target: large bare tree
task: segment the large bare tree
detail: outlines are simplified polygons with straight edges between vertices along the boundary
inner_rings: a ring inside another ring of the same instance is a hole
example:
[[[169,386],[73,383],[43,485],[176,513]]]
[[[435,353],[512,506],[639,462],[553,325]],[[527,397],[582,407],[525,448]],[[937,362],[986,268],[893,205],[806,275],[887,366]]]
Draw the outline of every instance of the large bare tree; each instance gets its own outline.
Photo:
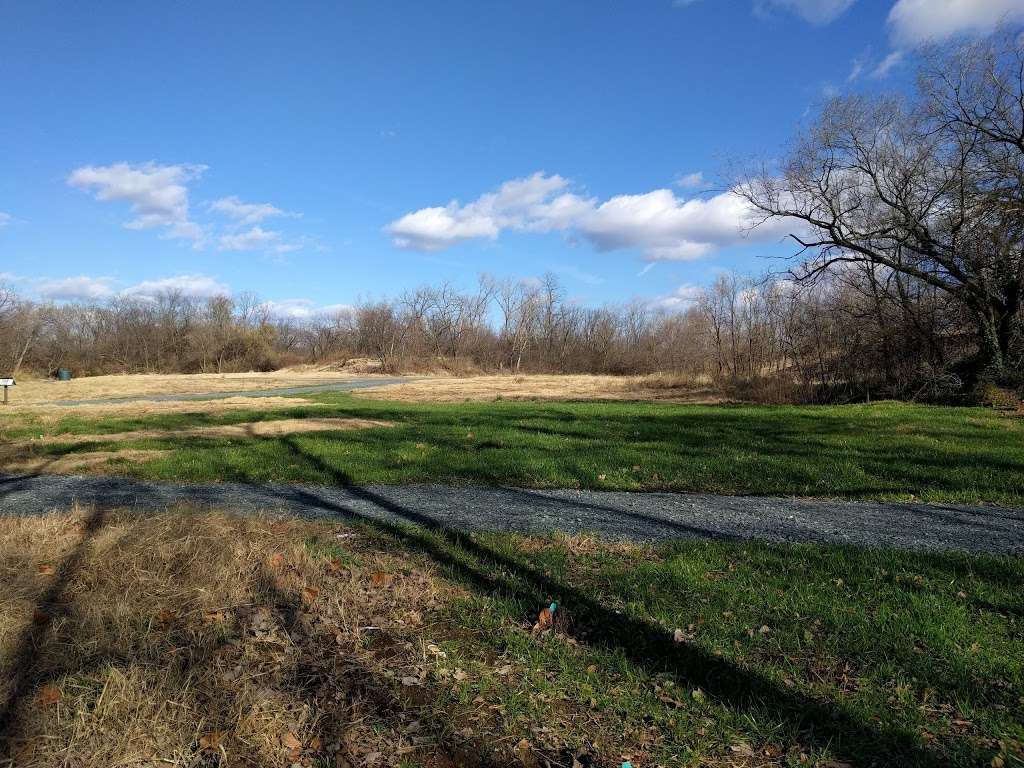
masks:
[[[814,124],[799,136],[779,171],[764,171],[742,181],[736,188],[765,218],[787,218],[795,223],[792,237],[799,244],[797,278],[813,278],[826,270],[853,264],[870,270],[889,282],[915,281],[937,288],[959,307],[976,333],[977,351],[972,372],[1001,378],[1022,364],[1011,352],[1020,338],[1024,275],[1024,44],[1020,37],[1004,33],[951,53],[927,53],[913,94],[902,97],[848,97],[831,100]]]

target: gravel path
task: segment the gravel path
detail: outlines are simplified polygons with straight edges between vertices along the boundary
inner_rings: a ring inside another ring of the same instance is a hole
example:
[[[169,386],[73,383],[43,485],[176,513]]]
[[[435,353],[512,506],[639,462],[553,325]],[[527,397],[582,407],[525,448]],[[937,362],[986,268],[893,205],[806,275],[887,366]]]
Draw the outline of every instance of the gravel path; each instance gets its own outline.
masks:
[[[269,389],[197,393],[151,394],[109,398],[42,401],[36,405],[56,405],[69,406],[150,401],[163,402],[224,399],[239,397],[261,397],[282,396],[326,392],[344,391],[405,383],[416,379],[404,377],[400,378],[372,378],[350,379],[322,384],[299,385]]]
[[[415,523],[431,527],[540,533],[558,529],[570,533],[593,532],[610,539],[657,540],[676,538],[758,539],[780,542],[815,542],[1024,555],[1024,510],[983,506],[934,505],[655,493],[641,493],[420,485],[361,487],[333,487],[277,484],[255,485],[232,483],[193,485],[102,477],[0,476],[0,514],[33,514],[66,509],[74,499],[85,505],[161,509],[178,502],[239,512],[280,511],[309,517]]]

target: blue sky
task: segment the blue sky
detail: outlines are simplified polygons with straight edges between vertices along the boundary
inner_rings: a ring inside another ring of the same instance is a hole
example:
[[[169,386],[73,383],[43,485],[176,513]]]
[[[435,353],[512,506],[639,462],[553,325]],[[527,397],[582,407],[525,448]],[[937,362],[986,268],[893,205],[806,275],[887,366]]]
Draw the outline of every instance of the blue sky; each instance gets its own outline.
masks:
[[[560,276],[569,295],[590,305],[643,299],[666,304],[725,269],[759,272],[770,266],[764,258],[788,252],[778,228],[742,237],[744,210],[720,185],[730,158],[776,158],[802,121],[832,93],[906,88],[920,43],[986,31],[1001,19],[1024,16],[1021,0],[594,0],[529,2],[121,3],[0,2],[0,273],[20,292],[54,301],[145,294],[173,284],[202,297],[216,291],[254,291],[285,313],[300,314],[446,279],[470,287],[480,272],[528,278],[551,270]]]

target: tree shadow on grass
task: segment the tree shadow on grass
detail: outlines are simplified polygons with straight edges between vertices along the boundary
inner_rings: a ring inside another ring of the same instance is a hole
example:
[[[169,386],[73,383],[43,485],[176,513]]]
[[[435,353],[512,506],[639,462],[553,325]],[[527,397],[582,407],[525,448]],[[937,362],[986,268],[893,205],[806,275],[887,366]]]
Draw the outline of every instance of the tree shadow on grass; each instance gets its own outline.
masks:
[[[83,526],[83,534],[36,603],[36,610],[64,620],[60,625],[38,622],[28,625],[0,667],[9,671],[7,692],[0,711],[0,764],[30,762],[35,745],[60,737],[52,731],[52,708],[33,701],[35,692],[48,685],[80,694],[95,684],[105,690],[111,669],[118,671],[110,698],[122,696],[116,681],[128,679],[130,667],[143,676],[144,689],[134,692],[159,704],[161,696],[173,696],[175,709],[192,712],[200,734],[224,733],[228,754],[180,739],[193,727],[153,746],[192,765],[210,768],[228,763],[264,768],[297,762],[334,765],[334,748],[339,749],[340,765],[360,765],[365,745],[352,741],[350,728],[388,729],[395,739],[413,732],[421,739],[416,752],[440,765],[507,765],[486,757],[487,750],[466,749],[461,740],[452,740],[453,728],[428,705],[439,695],[428,683],[414,689],[396,688],[352,649],[359,636],[345,633],[344,643],[303,598],[298,587],[260,559],[253,564],[252,578],[240,605],[214,612],[227,614],[223,633],[197,630],[201,604],[181,603],[165,618],[152,616],[153,603],[132,607],[119,621],[133,632],[118,635],[90,632],[74,594],[74,583],[92,572],[91,552],[97,532],[113,516],[97,506]],[[257,701],[281,700],[284,712],[316,714],[307,719],[302,755],[285,761],[251,741],[232,742],[231,729],[251,707],[254,688],[245,693],[225,676],[235,663],[245,665],[243,675],[257,681]],[[274,656],[260,657],[276,643],[250,634],[250,629],[269,626],[252,620],[266,615],[289,638],[280,672]],[[89,728],[99,713],[98,702],[84,704],[83,727],[74,745],[82,764],[96,765]],[[164,564],[171,577],[192,584],[203,569],[189,573],[196,559],[188,549],[178,566],[173,559]],[[145,721],[137,721],[123,743],[137,745],[148,736]],[[120,542],[105,542],[105,551],[123,546]],[[100,588],[97,594],[110,596],[110,589]],[[132,536],[130,526],[119,536]],[[53,745],[62,756],[64,747]]]
[[[818,701],[784,687],[765,676],[688,645],[677,644],[664,628],[634,616],[627,616],[605,606],[576,589],[494,551],[466,533],[453,530],[428,517],[355,484],[342,470],[329,466],[305,452],[295,440],[283,438],[297,457],[318,463],[322,471],[333,476],[337,484],[348,486],[351,493],[404,521],[408,526],[373,518],[317,495],[313,489],[291,489],[289,497],[333,512],[346,519],[360,521],[425,554],[480,593],[511,595],[525,605],[542,605],[555,598],[570,610],[577,637],[585,642],[623,653],[632,663],[653,675],[669,673],[684,687],[698,687],[726,708],[743,710],[768,709],[776,719],[798,731],[805,743],[828,749],[859,764],[942,766],[943,759],[917,742],[913,735],[899,729],[863,722],[839,706]]]
[[[32,619],[15,642],[9,666],[15,673],[9,684],[7,694],[0,704],[0,745],[4,744],[12,728],[16,723],[15,714],[28,694],[36,685],[39,671],[36,664],[39,646],[45,642],[52,621],[68,611],[64,599],[64,594],[69,584],[77,575],[93,539],[102,527],[105,515],[102,508],[95,508],[83,526],[81,538],[58,568],[51,583],[35,603]]]

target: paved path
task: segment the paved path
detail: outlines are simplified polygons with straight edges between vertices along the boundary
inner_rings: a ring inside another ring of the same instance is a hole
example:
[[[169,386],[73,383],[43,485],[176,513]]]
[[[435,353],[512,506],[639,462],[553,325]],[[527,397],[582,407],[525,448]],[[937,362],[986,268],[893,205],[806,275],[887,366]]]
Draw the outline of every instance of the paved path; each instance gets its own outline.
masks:
[[[199,393],[150,394],[98,399],[62,400],[43,401],[35,405],[56,405],[69,406],[150,401],[164,402],[173,401],[213,400],[240,397],[261,397],[282,396],[326,392],[344,391],[405,383],[416,379],[404,377],[397,378],[371,378],[349,379],[322,384],[300,385],[268,389]]]
[[[557,529],[571,533],[592,532],[611,539],[660,540],[675,538],[760,539],[778,542],[815,542],[1024,555],[1024,510],[983,506],[933,505],[654,493],[605,492],[423,485],[358,487],[332,487],[285,484],[252,485],[233,483],[190,485],[104,477],[0,476],[0,513],[33,514],[66,509],[75,500],[85,505],[161,509],[178,502],[239,512],[280,511],[309,517],[410,523],[468,531],[483,530],[541,533]]]

